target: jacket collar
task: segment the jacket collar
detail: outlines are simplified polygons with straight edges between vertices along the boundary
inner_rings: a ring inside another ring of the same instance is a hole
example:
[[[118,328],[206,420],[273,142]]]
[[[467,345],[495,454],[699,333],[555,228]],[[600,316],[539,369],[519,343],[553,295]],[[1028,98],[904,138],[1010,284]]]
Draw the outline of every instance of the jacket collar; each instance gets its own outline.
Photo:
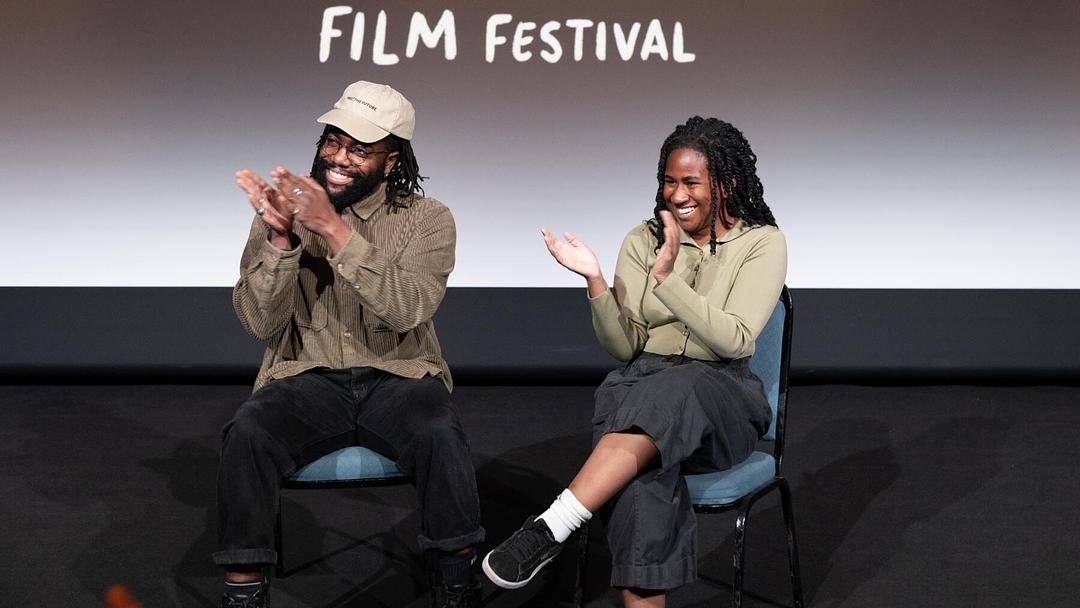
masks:
[[[387,185],[385,181],[376,187],[373,191],[363,198],[347,208],[355,215],[366,222],[373,215],[376,210],[380,208],[386,203]]]
[[[722,236],[717,239],[717,243],[727,243],[743,235],[754,227],[750,226],[740,218],[736,220],[735,224]],[[687,245],[692,245],[698,248],[702,248],[705,246],[699,246],[681,226],[678,226],[680,234],[680,243]]]

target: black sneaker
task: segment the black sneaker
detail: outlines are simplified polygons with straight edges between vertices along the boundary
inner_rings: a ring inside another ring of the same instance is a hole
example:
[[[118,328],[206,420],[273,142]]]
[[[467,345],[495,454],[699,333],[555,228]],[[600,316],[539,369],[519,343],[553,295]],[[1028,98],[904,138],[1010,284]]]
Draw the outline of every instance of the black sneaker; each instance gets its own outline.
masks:
[[[555,541],[549,527],[545,521],[530,516],[517,532],[486,555],[482,564],[482,568],[491,581],[500,587],[510,589],[520,588],[530,582],[537,572],[558,555],[562,548],[562,544]]]
[[[478,608],[480,604],[482,587],[479,581],[474,580],[468,585],[438,585],[433,590],[434,607],[439,608]]]
[[[264,578],[256,584],[231,587],[227,585],[222,597],[222,608],[266,608],[267,605],[266,596],[268,592],[268,581]]]

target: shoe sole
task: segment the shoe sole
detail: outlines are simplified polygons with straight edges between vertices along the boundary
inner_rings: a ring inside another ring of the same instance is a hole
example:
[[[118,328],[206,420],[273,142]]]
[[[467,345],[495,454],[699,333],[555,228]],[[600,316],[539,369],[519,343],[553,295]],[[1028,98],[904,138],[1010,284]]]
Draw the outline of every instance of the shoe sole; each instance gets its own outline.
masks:
[[[518,582],[508,581],[503,579],[493,572],[489,564],[489,559],[491,551],[485,557],[482,563],[482,569],[487,577],[496,585],[502,588],[509,589],[517,589],[525,586],[533,579],[540,570],[558,556],[553,556],[542,562],[536,567],[527,579]]]

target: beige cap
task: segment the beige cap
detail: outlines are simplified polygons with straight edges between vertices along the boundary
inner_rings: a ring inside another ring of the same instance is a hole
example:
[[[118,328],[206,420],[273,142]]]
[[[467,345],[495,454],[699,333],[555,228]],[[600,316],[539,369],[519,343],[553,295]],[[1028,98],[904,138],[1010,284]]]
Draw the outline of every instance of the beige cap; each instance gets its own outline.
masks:
[[[372,143],[382,139],[391,133],[406,140],[412,140],[415,126],[415,112],[411,103],[397,91],[387,85],[362,81],[358,81],[348,86],[339,100],[334,104],[334,108],[319,117],[317,122],[336,126],[355,139],[365,143]]]

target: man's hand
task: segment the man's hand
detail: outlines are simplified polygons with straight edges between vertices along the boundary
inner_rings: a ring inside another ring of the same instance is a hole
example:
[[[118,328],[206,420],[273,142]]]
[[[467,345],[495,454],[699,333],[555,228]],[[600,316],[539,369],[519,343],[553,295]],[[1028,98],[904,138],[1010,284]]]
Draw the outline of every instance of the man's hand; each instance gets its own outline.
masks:
[[[680,236],[676,221],[669,211],[660,211],[660,215],[663,225],[664,242],[657,253],[652,270],[652,274],[658,285],[662,283],[673,270],[675,261],[678,255],[680,246]]]
[[[322,237],[326,242],[332,255],[336,256],[344,246],[351,234],[351,230],[344,222],[330,201],[328,195],[321,185],[309,176],[296,176],[279,165],[272,171],[271,176],[285,200],[289,212],[297,222]]]
[[[234,174],[238,186],[247,194],[249,202],[255,211],[271,231],[270,238],[271,244],[281,249],[291,249],[292,214],[287,210],[286,202],[279,192],[268,185],[265,181],[249,169],[241,169]]]

